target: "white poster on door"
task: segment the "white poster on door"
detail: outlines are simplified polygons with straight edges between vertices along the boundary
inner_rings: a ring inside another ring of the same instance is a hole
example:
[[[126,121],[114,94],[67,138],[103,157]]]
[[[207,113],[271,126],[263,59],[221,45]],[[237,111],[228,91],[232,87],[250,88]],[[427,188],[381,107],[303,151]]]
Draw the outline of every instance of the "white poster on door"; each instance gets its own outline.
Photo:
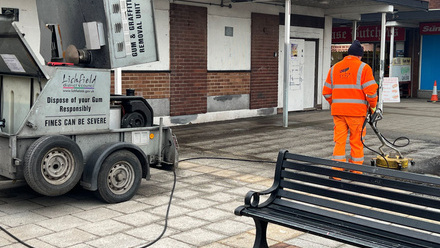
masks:
[[[303,82],[304,76],[303,68],[304,66],[304,40],[291,40],[291,47],[290,62],[289,60],[290,66],[289,65],[290,71],[290,78],[289,83],[290,89],[295,90],[300,90]]]

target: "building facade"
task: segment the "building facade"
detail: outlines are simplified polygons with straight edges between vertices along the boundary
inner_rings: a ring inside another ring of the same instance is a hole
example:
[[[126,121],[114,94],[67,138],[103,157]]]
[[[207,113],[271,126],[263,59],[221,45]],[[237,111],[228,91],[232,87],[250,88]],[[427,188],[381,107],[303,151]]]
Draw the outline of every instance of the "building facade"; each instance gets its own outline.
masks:
[[[327,102],[322,101],[321,92],[323,82],[332,63],[332,44],[334,20],[338,18],[350,19],[354,14],[355,18],[364,12],[388,11],[387,5],[373,8],[359,7],[354,9],[360,13],[353,13],[352,4],[341,8],[347,13],[335,12],[335,8],[324,3],[304,5],[292,3],[289,51],[286,67],[284,46],[285,34],[283,2],[273,1],[262,3],[213,1],[153,0],[159,61],[123,68],[120,73],[116,71],[112,75],[112,84],[122,81],[122,94],[127,89],[134,89],[136,95],[145,97],[153,108],[156,117],[163,117],[166,125],[174,125],[215,121],[274,114],[281,113],[283,106],[283,94],[288,94],[289,100],[287,107],[288,111],[298,111],[323,108],[328,108]],[[35,51],[40,49],[40,34],[35,0],[19,1],[0,0],[0,7],[4,13],[8,9],[17,9],[19,13],[18,25]],[[284,68],[289,69],[288,89],[284,89]],[[364,3],[372,4],[376,2],[364,0]],[[438,1],[431,1],[431,5],[436,6]],[[418,33],[413,34],[420,37]]]
[[[134,88],[138,94],[146,97],[159,116],[169,116],[170,124],[183,124],[276,114],[282,107],[283,58],[284,22],[284,6],[277,4],[268,5],[245,3],[223,6],[181,1],[171,2],[159,0],[155,2],[160,61],[149,65],[127,68],[123,68],[122,77],[123,92],[126,88]],[[292,20],[302,20],[293,22],[291,33],[292,42],[298,43],[299,58],[295,67],[296,77],[289,93],[292,99],[289,110],[300,110],[320,107],[321,101],[319,94],[322,87],[323,67],[329,65],[323,65],[325,17],[323,11],[317,8],[295,7],[292,16]],[[299,13],[309,13],[309,15],[299,15]]]

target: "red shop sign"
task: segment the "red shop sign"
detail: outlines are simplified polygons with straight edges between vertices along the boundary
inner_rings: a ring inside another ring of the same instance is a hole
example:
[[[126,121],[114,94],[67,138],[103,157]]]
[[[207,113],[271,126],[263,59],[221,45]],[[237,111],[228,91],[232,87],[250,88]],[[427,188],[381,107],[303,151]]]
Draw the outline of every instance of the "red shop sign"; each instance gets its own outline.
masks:
[[[381,26],[361,26],[357,28],[357,39],[362,42],[379,42],[381,33]],[[332,30],[332,43],[352,43],[352,27],[334,27]],[[399,27],[394,27],[394,41],[405,41],[405,28]],[[386,40],[390,40],[391,31],[389,27],[386,30]]]
[[[440,23],[421,23],[420,26],[420,34],[425,35],[427,35],[440,34]]]

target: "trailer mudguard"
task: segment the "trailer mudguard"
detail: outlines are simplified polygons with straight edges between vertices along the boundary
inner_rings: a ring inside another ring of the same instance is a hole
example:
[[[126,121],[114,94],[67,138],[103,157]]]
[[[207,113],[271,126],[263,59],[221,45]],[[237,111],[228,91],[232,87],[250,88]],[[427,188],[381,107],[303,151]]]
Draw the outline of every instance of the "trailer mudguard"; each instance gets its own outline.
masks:
[[[80,184],[83,188],[91,191],[95,191],[98,189],[97,182],[99,172],[102,164],[105,159],[111,154],[116,151],[121,150],[127,150],[135,154],[141,163],[142,167],[142,177],[148,179],[150,178],[150,168],[147,156],[139,147],[133,144],[124,142],[113,142],[104,144],[97,148],[88,159],[85,166]]]

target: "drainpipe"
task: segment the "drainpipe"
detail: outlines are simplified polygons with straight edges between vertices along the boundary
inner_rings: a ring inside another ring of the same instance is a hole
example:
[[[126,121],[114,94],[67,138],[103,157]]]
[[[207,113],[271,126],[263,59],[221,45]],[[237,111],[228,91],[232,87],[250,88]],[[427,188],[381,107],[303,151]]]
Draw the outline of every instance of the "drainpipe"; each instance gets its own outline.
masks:
[[[114,70],[114,81],[115,85],[114,86],[115,88],[114,93],[115,91],[115,95],[121,95],[122,93],[122,70],[121,68],[117,68],[115,69]]]
[[[383,110],[383,100],[382,96],[383,88],[384,74],[385,58],[385,54],[386,28],[386,13],[382,13],[381,28],[381,36],[380,55],[380,70],[379,79],[380,77],[379,84],[379,99],[377,107]]]
[[[390,55],[389,62],[389,77],[392,77],[393,62],[394,52],[394,36],[395,30],[394,26],[391,26],[390,41],[390,50],[389,57]]]
[[[352,37],[353,41],[357,39],[357,21],[355,21],[357,20],[353,21],[352,33]]]
[[[290,78],[289,64],[290,52],[290,27],[291,5],[291,1],[289,0],[285,0],[285,30],[284,53],[284,71],[283,94],[283,127],[288,127],[288,90]]]

